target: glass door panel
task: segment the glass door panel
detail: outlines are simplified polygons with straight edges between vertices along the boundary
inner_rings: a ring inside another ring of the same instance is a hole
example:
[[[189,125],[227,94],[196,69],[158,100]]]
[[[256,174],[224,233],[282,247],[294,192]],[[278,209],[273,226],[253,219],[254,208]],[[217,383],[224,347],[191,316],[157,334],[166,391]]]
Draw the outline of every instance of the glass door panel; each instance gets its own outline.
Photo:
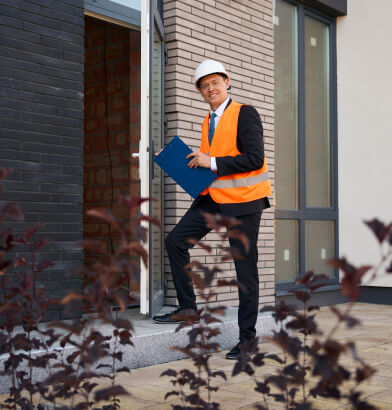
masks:
[[[326,24],[306,15],[305,20],[305,132],[306,166],[306,207],[330,207],[331,203],[330,134],[330,61],[329,26]]]
[[[321,221],[309,220],[305,222],[306,251],[305,266],[306,271],[313,270],[317,273],[324,273],[333,278],[335,274],[334,268],[326,263],[330,259],[335,257],[335,245],[334,241],[335,233],[335,226],[334,221]]]
[[[280,0],[276,2],[276,14],[274,19],[275,31],[275,148],[276,161],[275,174],[276,182],[275,186],[277,207],[281,209],[298,209],[298,124],[298,89],[297,12],[297,7]]]
[[[298,275],[299,265],[298,242],[298,222],[294,220],[286,220],[282,219],[280,220],[276,220],[276,235],[277,239],[276,244],[276,275],[279,282],[291,282],[295,281]]]

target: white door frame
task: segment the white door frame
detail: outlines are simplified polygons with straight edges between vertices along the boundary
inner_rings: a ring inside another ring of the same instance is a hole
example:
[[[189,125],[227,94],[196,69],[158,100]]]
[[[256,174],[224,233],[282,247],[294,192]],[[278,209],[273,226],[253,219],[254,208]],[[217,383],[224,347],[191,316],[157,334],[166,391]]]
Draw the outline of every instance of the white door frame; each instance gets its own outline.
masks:
[[[139,147],[139,172],[141,187],[141,197],[145,198],[149,197],[150,188],[149,173],[150,166],[149,161],[149,146],[150,140],[149,135],[149,131],[150,83],[150,70],[145,68],[150,68],[150,0],[143,0],[141,8],[141,104],[140,108],[141,122],[141,135]],[[140,313],[145,314],[149,314],[149,270],[140,259]],[[149,215],[149,203],[146,201],[141,204],[141,212],[145,215]],[[149,240],[146,241],[145,247],[149,255]],[[148,231],[149,225],[148,221],[143,221],[144,226]]]
[[[149,161],[149,130],[150,84],[150,18],[150,0],[141,0],[140,23],[140,27],[131,23],[131,20],[126,16],[126,12],[130,9],[123,5],[101,0],[95,1],[89,0],[85,0],[85,15],[97,18],[112,23],[140,31],[141,35],[141,95],[140,114],[141,126],[140,135],[139,152],[132,155],[139,158],[140,197],[145,198],[149,197],[150,188],[149,173],[150,166]],[[148,266],[145,266],[141,257],[140,259],[140,313],[145,314],[149,314],[149,271]],[[141,212],[145,215],[149,215],[149,204],[146,200],[141,206]],[[141,222],[148,232],[149,224],[146,220]],[[145,247],[149,255],[149,241],[147,237]]]

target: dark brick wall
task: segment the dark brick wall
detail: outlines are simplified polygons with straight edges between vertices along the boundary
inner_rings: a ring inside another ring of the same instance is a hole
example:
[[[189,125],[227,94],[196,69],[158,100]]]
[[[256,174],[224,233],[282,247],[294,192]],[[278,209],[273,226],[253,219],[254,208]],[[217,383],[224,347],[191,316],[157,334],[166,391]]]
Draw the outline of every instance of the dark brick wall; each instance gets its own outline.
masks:
[[[41,280],[54,296],[59,296],[65,291],[79,286],[80,280],[71,273],[73,265],[81,263],[81,252],[69,250],[71,242],[82,238],[83,178],[83,117],[84,27],[83,0],[0,0],[0,165],[15,170],[3,184],[2,200],[17,201],[25,214],[25,222],[13,223],[14,229],[20,232],[30,225],[40,222],[45,224],[42,230],[45,237],[52,239],[42,250],[40,258],[50,259],[56,265],[41,275]]]

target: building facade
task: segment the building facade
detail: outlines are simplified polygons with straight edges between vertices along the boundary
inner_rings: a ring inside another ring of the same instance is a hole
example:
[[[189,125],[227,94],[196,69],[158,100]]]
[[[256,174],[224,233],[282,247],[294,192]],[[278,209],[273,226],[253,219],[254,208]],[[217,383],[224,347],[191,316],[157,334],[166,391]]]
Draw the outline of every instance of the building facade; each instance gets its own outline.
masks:
[[[263,121],[265,150],[273,190],[272,207],[263,213],[259,238],[260,305],[274,303],[277,298],[290,298],[293,284],[299,275],[310,269],[329,274],[329,287],[318,295],[323,304],[343,300],[339,295],[339,273],[325,263],[329,258],[346,254],[354,260],[371,262],[377,254],[371,236],[360,220],[377,216],[392,220],[388,205],[392,194],[373,182],[387,179],[389,164],[386,156],[391,148],[388,101],[390,82],[387,69],[392,57],[385,40],[391,34],[386,16],[392,7],[387,0],[379,0],[381,6],[377,9],[364,0],[347,1],[343,0],[162,0],[6,0],[1,2],[0,63],[1,96],[0,165],[15,170],[4,183],[3,200],[19,201],[26,221],[13,224],[17,232],[42,221],[44,235],[52,240],[39,257],[56,263],[40,279],[55,297],[79,286],[83,279],[73,273],[74,266],[99,257],[104,263],[106,255],[84,254],[71,244],[83,238],[103,239],[110,245],[117,240],[107,225],[85,216],[86,209],[107,206],[120,218],[127,218],[127,212],[116,203],[117,194],[151,196],[157,199],[142,209],[163,221],[162,230],[151,227],[149,242],[150,263],[147,269],[140,265],[140,312],[152,315],[164,304],[176,305],[176,296],[162,240],[190,206],[191,198],[153,163],[154,153],[178,135],[194,150],[199,149],[201,122],[209,109],[192,84],[193,72],[198,63],[207,58],[220,60],[231,75],[231,95],[237,102],[255,105]],[[219,256],[218,235],[212,232],[204,240],[213,248],[211,253],[196,247],[191,252],[192,258],[212,266]],[[216,304],[237,306],[237,288],[217,288]],[[220,265],[222,278],[235,278],[234,264],[229,261]],[[371,290],[374,299],[392,284],[390,280],[382,279]],[[372,156],[366,143],[370,135],[376,154]],[[375,29],[363,31],[364,20]]]

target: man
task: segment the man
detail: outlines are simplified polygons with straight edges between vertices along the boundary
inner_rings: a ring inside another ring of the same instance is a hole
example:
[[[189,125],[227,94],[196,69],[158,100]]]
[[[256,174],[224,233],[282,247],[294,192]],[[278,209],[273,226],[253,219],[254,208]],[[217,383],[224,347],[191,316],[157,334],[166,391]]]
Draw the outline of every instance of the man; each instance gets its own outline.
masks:
[[[256,338],[256,324],[258,313],[259,281],[257,265],[258,256],[257,241],[262,210],[270,206],[268,198],[271,192],[264,153],[262,124],[256,109],[251,106],[239,104],[229,98],[230,78],[222,63],[212,60],[205,60],[195,69],[194,84],[201,95],[210,106],[210,110],[205,119],[202,127],[200,152],[195,152],[188,155],[190,160],[188,166],[192,168],[201,167],[209,168],[217,173],[218,177],[208,188],[197,197],[188,211],[167,237],[165,242],[177,295],[179,307],[172,313],[153,317],[156,323],[178,323],[174,315],[189,309],[196,310],[196,300],[192,284],[183,267],[190,261],[189,250],[192,246],[187,240],[191,238],[199,240],[210,231],[202,214],[205,212],[215,214],[219,213],[236,218],[243,223],[236,227],[247,235],[249,242],[249,250],[247,254],[241,241],[230,239],[230,246],[239,248],[244,258],[235,261],[237,280],[244,286],[239,289],[239,308],[238,313],[239,335],[239,343],[225,356],[229,359],[237,359],[240,354],[240,345]]]

